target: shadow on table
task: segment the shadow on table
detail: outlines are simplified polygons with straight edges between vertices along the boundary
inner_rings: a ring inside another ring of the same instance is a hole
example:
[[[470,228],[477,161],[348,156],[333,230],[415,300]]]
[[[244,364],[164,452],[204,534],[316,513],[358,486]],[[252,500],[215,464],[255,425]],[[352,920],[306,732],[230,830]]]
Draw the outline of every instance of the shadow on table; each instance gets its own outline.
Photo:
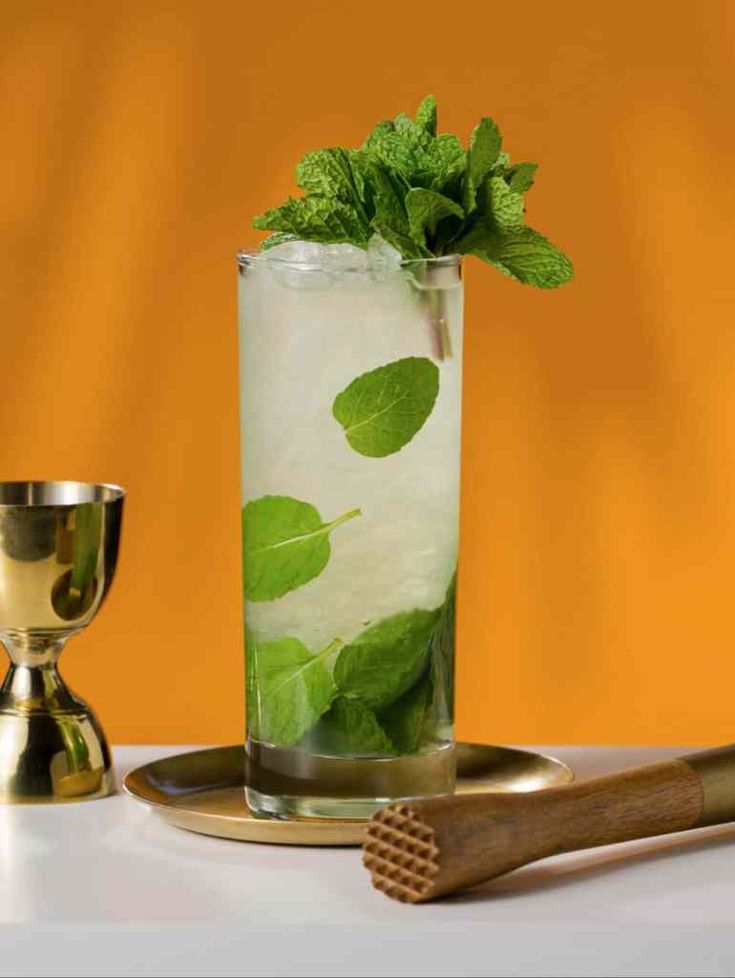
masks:
[[[531,893],[557,889],[576,885],[598,877],[665,859],[673,859],[700,851],[724,848],[735,843],[735,826],[729,824],[715,831],[709,830],[705,836],[698,834],[682,838],[666,837],[654,840],[643,851],[627,849],[610,853],[601,858],[591,850],[587,853],[580,852],[580,859],[586,859],[582,865],[558,866],[545,860],[517,870],[506,876],[447,897],[451,902],[472,902],[525,897]]]

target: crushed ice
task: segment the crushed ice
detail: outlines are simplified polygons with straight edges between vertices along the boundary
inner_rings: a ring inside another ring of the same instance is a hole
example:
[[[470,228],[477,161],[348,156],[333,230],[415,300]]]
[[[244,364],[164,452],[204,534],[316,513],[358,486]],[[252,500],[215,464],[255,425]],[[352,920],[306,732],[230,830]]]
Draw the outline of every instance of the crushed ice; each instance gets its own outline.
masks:
[[[286,242],[263,252],[263,258],[274,275],[284,284],[290,287],[311,290],[324,288],[335,282],[347,284],[364,284],[385,278],[397,270],[402,260],[400,253],[378,235],[373,235],[366,250],[350,244],[323,244],[299,240]]]

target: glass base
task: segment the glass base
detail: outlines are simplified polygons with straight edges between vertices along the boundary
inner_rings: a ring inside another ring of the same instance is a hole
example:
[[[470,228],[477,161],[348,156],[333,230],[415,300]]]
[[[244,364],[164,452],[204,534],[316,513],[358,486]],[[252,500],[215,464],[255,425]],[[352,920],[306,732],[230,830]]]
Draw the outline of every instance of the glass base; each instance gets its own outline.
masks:
[[[392,802],[407,798],[426,797],[452,793],[455,785],[455,753],[451,742],[421,753],[396,757],[339,757],[315,754],[300,748],[278,748],[251,740],[247,745],[246,798],[249,806],[256,815],[286,819],[295,818],[369,819],[377,810]]]
[[[369,798],[349,799],[308,796],[267,795],[246,787],[245,793],[248,806],[256,816],[285,819],[306,818],[353,820],[368,820],[376,811],[397,799],[383,798]]]

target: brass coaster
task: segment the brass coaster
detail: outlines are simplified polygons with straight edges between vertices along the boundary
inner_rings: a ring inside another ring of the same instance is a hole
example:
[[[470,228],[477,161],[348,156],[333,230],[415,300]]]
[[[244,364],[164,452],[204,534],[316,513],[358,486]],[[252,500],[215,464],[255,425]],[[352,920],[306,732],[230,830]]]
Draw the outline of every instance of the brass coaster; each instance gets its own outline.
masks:
[[[147,805],[167,823],[187,830],[228,839],[276,844],[319,846],[362,845],[365,822],[353,820],[319,819],[284,820],[256,818],[246,804],[244,794],[244,747],[239,745],[202,750],[173,756],[146,764],[128,773],[124,780],[125,792]],[[458,792],[527,792],[572,781],[574,776],[567,765],[553,758],[523,750],[459,742],[457,748]]]

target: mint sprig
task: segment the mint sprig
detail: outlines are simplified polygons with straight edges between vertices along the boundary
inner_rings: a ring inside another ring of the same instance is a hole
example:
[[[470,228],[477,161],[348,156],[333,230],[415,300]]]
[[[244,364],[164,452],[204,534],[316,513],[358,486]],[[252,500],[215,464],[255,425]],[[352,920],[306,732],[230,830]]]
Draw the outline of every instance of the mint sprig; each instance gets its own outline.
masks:
[[[429,95],[420,105],[413,120],[405,114],[379,122],[359,149],[331,148],[308,152],[297,167],[297,184],[304,193],[254,219],[254,228],[276,232],[263,243],[265,249],[295,238],[324,243],[347,243],[365,248],[373,235],[378,234],[408,259],[435,257],[452,254],[475,255],[521,283],[552,289],[573,278],[573,267],[565,253],[525,223],[525,194],[533,187],[537,164],[524,161],[514,165],[502,148],[502,138],[495,121],[485,116],[472,131],[467,151],[455,135],[437,133],[436,99]]]

